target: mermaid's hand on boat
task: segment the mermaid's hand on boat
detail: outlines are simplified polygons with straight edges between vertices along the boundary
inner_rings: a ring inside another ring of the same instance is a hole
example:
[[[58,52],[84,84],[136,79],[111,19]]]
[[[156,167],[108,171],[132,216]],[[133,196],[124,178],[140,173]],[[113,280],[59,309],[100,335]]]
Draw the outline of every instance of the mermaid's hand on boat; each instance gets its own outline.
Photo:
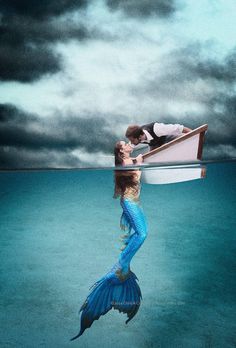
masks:
[[[143,158],[142,154],[139,154],[136,158],[136,163],[139,164],[143,163]]]

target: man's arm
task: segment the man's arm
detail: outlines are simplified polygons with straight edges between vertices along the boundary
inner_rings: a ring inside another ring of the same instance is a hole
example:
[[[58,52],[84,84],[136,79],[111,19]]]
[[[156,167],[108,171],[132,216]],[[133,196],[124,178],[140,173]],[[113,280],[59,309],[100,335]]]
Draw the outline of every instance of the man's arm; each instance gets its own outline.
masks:
[[[154,125],[153,130],[156,135],[160,137],[163,136],[174,136],[176,137],[181,135],[184,129],[184,126],[180,124],[167,124],[155,122]]]
[[[154,133],[158,136],[164,136],[162,135],[169,136],[175,136],[175,137],[179,136],[184,133],[187,133],[193,130],[180,124],[171,124],[157,123],[157,121],[154,125]]]

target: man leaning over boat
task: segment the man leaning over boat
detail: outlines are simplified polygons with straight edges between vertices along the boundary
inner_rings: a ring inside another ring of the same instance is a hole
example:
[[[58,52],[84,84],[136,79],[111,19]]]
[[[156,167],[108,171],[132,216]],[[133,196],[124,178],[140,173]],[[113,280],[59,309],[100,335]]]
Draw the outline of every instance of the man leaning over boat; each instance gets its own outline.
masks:
[[[140,126],[136,125],[131,125],[127,128],[126,132],[126,136],[133,145],[137,145],[140,143],[148,144],[151,150],[160,146],[188,132],[193,130],[180,124],[167,124],[155,122],[154,122]]]

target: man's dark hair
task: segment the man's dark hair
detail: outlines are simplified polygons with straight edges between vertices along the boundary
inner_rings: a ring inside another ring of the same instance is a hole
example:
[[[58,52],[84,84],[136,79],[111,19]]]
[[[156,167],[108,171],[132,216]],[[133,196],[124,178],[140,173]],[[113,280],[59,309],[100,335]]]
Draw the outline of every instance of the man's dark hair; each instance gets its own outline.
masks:
[[[137,138],[141,137],[139,136],[144,134],[144,133],[141,127],[137,125],[130,125],[127,129],[125,135],[127,138],[131,137],[139,139]]]

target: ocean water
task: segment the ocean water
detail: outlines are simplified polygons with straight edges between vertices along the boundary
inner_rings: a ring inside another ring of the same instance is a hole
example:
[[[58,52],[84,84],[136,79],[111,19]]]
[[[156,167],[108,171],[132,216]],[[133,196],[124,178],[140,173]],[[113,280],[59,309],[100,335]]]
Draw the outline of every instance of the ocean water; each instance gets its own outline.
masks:
[[[0,192],[1,196],[0,225],[1,254],[0,259],[1,276],[0,280],[1,298],[0,347],[120,347],[125,348],[140,347],[236,347],[236,242],[236,162],[207,164],[206,179],[166,185],[142,185],[141,203],[148,222],[148,237],[131,262],[131,268],[138,277],[143,299],[137,315],[126,325],[127,316],[113,309],[95,322],[78,340],[71,342],[70,338],[78,333],[80,325],[78,311],[88,294],[90,286],[111,268],[118,258],[120,245],[119,237],[122,233],[119,227],[121,208],[118,200],[113,199],[113,172],[109,170],[6,172],[0,173]]]

